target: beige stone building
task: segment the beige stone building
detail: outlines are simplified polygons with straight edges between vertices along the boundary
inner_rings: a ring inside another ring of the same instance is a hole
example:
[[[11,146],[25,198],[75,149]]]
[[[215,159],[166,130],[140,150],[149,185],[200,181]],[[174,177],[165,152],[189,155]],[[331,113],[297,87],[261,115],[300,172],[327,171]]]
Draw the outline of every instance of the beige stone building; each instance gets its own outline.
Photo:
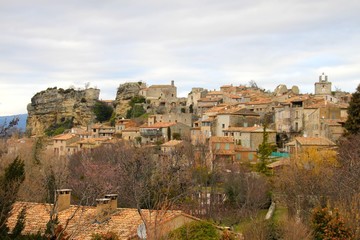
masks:
[[[309,98],[306,94],[302,96],[298,96],[290,98],[279,104],[279,106],[275,107],[275,127],[277,132],[283,132],[287,134],[292,137],[299,135],[303,132],[304,128],[304,123],[305,118],[304,111],[305,106],[310,102]]]
[[[330,140],[326,138],[322,137],[296,137],[293,141],[286,144],[288,151],[290,154],[291,158],[297,158],[301,153],[311,150],[309,149],[314,149],[319,151],[322,150],[331,150],[335,148],[336,144]]]
[[[161,145],[161,152],[164,154],[172,154],[175,150],[183,145],[183,141],[181,140],[171,140]]]
[[[174,81],[172,80],[170,85],[152,85],[147,88],[141,89],[139,93],[141,96],[145,97],[148,103],[149,104],[155,106],[163,106],[168,108],[172,107],[176,107],[177,103],[178,103],[177,94],[177,89],[175,85],[174,86]]]
[[[73,143],[81,139],[80,138],[74,134],[69,134],[69,133],[67,134],[61,134],[56,136],[52,138],[53,144],[53,150],[56,155],[60,156],[64,156],[68,154],[68,151],[70,155],[71,154],[67,147],[68,146]]]
[[[337,141],[344,131],[343,124],[347,116],[343,111],[347,109],[347,105],[330,103],[324,100],[308,106],[304,108],[305,116],[305,123],[304,132],[306,136],[311,137],[325,137],[333,141]]]
[[[213,169],[217,168],[224,169],[228,168],[233,165],[234,161],[235,151],[235,146],[233,137],[220,137],[214,136],[210,138],[209,142],[211,154],[211,168]]]
[[[215,136],[224,136],[223,134],[223,130],[227,129],[230,127],[250,127],[259,124],[260,119],[260,115],[246,109],[241,109],[236,108],[232,109],[226,109],[216,115],[214,123],[214,131],[212,135]]]
[[[139,141],[140,144],[141,140],[140,129],[139,127],[130,127],[123,130],[122,131],[122,139],[128,141]]]
[[[176,125],[176,123],[174,123],[157,122],[151,125],[145,124],[141,126],[140,127],[141,144],[153,144],[160,141],[165,142],[171,140],[171,132],[170,127]]]
[[[189,113],[169,113],[165,114],[161,114],[151,115],[148,117],[148,125],[150,125],[154,124],[158,122],[179,123],[182,123],[191,127],[192,125],[193,114]]]
[[[240,145],[245,148],[249,148],[250,150],[257,151],[260,144],[262,143],[263,139],[263,127],[261,126],[255,126],[251,127],[230,127],[226,129],[223,130],[223,136],[227,136],[233,138],[236,145]],[[276,143],[276,131],[272,129],[265,129],[268,134],[268,142],[271,144],[275,145]]]
[[[193,112],[191,113],[197,114],[198,110],[198,101],[203,98],[205,97],[208,92],[206,89],[202,88],[192,88],[191,92],[188,95],[186,105],[189,109],[192,108],[193,110]]]
[[[102,124],[93,124],[90,129],[92,137],[95,138],[103,137],[106,138],[113,137],[115,133],[115,127],[109,126]]]

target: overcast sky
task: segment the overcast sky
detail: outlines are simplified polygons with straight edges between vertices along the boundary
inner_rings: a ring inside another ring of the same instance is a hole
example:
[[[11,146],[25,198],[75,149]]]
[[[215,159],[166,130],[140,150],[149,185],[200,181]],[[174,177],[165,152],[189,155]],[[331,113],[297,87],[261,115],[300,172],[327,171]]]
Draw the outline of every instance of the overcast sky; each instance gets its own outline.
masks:
[[[326,73],[333,86],[352,93],[360,82],[360,1],[356,0],[277,0],[182,0],[178,1],[164,0],[146,0],[140,1],[130,0],[106,1],[92,0],[63,0],[59,1],[41,0],[0,0],[0,115],[27,113],[26,107],[35,93],[53,86],[65,88],[72,86],[83,88],[87,82],[101,90],[100,99],[114,99],[119,83],[142,80],[149,84],[169,84],[172,79],[178,88],[178,95],[185,97],[192,87],[203,87],[209,89],[217,89],[224,84],[246,84],[253,79],[259,86],[268,90],[274,90],[278,84],[298,85],[302,93],[314,92],[314,83],[322,72]]]

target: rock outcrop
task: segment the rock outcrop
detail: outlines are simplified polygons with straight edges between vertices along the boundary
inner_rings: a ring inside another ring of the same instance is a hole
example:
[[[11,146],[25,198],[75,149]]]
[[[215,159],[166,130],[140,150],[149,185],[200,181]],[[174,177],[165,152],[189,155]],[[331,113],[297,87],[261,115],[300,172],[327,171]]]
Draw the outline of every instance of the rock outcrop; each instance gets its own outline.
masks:
[[[93,121],[95,117],[93,111],[93,107],[99,98],[100,90],[92,88],[81,90],[68,89],[66,90],[59,88],[60,89],[54,88],[49,88],[36,94],[32,97],[31,102],[27,107],[28,112],[27,131],[32,134],[43,134],[46,129],[55,124],[63,123],[67,120],[71,120],[75,126],[86,126]]]
[[[146,87],[146,84],[142,82],[127,82],[129,83],[120,84],[120,85],[117,91],[115,102],[116,107],[115,110],[116,115],[121,117],[125,117],[126,115],[127,110],[130,109],[129,103],[132,97],[139,95],[139,94],[141,90],[142,89]]]

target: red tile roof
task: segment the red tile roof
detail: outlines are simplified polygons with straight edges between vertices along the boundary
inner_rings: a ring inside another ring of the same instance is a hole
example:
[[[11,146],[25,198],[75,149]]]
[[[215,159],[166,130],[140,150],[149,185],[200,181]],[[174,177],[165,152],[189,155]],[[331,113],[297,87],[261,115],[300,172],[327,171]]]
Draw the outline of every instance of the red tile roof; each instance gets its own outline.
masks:
[[[52,139],[55,140],[67,140],[77,137],[75,136],[77,135],[73,134],[67,133],[69,134],[61,134],[53,137]]]
[[[70,239],[88,240],[96,233],[104,234],[110,232],[116,233],[120,239],[129,239],[137,236],[137,228],[142,222],[142,220],[137,210],[138,209],[120,208],[116,209],[116,211],[110,215],[109,219],[100,223],[95,221],[97,214],[96,207],[86,206],[77,206],[71,205],[69,208],[59,212],[58,217],[59,223],[64,226],[69,218],[68,226],[66,229],[67,234],[71,236]],[[47,204],[24,202],[17,202],[14,204],[9,218],[7,224],[11,231],[14,227],[16,223],[18,215],[23,207],[26,207],[25,227],[22,233],[25,234],[35,234],[39,231],[43,233],[49,220],[50,212],[52,209],[52,205]],[[193,220],[200,220],[184,213],[180,211],[152,211],[151,216],[149,210],[141,210],[146,220],[151,223],[150,227],[154,226],[154,219],[157,217],[159,224],[169,221],[179,216],[184,216]]]
[[[171,140],[161,145],[163,147],[169,147],[176,146],[183,143],[183,141],[181,140]]]
[[[212,136],[211,138],[210,136],[210,141],[213,142],[220,142],[229,143],[234,142],[234,141],[233,137],[224,137]]]
[[[330,140],[326,138],[320,137],[298,137],[294,139],[300,144],[304,146],[314,146],[336,146],[336,144]]]

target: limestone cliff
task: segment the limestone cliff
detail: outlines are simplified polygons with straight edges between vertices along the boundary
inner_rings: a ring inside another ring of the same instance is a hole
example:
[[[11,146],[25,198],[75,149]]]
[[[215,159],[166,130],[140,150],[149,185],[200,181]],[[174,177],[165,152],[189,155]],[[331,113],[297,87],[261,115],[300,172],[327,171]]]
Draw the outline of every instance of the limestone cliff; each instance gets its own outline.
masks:
[[[91,88],[83,90],[78,90],[70,89],[64,90],[60,88],[59,89],[55,88],[48,88],[47,90],[37,93],[32,97],[31,102],[27,107],[28,112],[27,129],[31,134],[43,134],[46,129],[55,124],[63,122],[67,120],[72,120],[74,125],[78,125],[85,126],[94,120],[94,114],[92,109],[96,102],[99,98],[100,90]]]
[[[115,111],[118,116],[125,117],[126,115],[127,110],[130,109],[129,102],[132,97],[139,95],[141,89],[145,88],[146,84],[142,82],[127,82],[129,83],[120,84],[120,85],[117,91],[115,103],[116,106]]]

